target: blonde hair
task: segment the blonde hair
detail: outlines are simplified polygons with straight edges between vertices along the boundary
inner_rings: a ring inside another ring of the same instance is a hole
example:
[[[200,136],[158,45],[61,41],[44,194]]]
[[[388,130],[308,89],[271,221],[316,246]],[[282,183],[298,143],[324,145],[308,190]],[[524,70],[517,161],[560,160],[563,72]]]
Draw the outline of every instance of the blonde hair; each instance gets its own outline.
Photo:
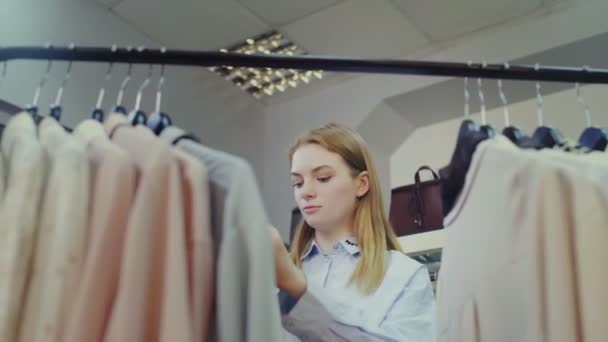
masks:
[[[366,143],[360,135],[351,129],[335,124],[331,124],[309,131],[297,138],[294,144],[289,151],[290,165],[297,148],[307,144],[317,144],[329,151],[340,155],[352,171],[353,176],[367,170],[369,178],[369,191],[359,199],[356,207],[354,231],[360,250],[360,258],[349,280],[349,285],[353,283],[364,293],[370,294],[379,287],[384,277],[387,266],[387,250],[395,250],[403,252],[391,227],[384,210],[380,184],[375,167]],[[303,219],[297,227],[291,247],[291,256],[295,264],[301,267],[301,258],[314,237],[314,229]]]

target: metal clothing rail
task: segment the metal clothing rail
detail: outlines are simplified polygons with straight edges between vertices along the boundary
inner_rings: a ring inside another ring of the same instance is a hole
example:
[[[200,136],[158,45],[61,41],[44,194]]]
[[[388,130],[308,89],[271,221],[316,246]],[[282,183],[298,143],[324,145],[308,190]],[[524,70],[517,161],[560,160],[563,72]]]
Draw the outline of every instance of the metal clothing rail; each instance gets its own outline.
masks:
[[[0,48],[0,62],[19,59],[76,61],[83,62],[102,62],[194,66],[222,66],[311,70],[319,70],[340,72],[417,75],[482,78],[556,82],[608,84],[608,69],[581,67],[515,65],[492,64],[443,62],[353,58],[305,55],[305,56],[259,55],[202,51],[118,48],[102,47],[53,47],[16,47]]]

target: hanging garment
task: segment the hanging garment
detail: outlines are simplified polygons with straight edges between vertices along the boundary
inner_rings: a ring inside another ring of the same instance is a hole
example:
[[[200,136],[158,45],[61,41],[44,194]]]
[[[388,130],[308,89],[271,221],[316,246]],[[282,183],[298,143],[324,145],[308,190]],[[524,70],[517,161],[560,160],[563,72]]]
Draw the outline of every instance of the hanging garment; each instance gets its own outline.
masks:
[[[49,172],[40,214],[39,230],[31,279],[28,286],[25,310],[20,331],[20,341],[60,341],[60,329],[72,306],[72,299],[80,278],[86,245],[86,227],[88,215],[89,181],[89,167],[83,143],[66,132],[62,126],[53,118],[47,117],[39,125],[39,139],[46,152],[49,166]]]
[[[90,197],[91,202],[88,229],[88,243],[81,281],[74,295],[74,305],[64,328],[62,342],[103,341],[106,325],[118,286],[127,222],[136,190],[136,174],[135,165],[125,150],[110,142],[102,125],[94,120],[86,120],[79,124],[74,131],[74,135],[87,143],[87,154],[90,162],[92,186]]]
[[[0,209],[4,198],[4,193],[6,185],[6,179],[5,179],[7,171],[4,169],[6,168],[5,163],[5,159],[0,150]],[[0,130],[0,138],[2,133]]]
[[[184,199],[183,213],[185,218],[188,260],[188,277],[190,304],[193,326],[193,341],[208,341],[210,324],[212,315],[215,279],[214,268],[214,248],[210,230],[210,206],[207,173],[203,163],[177,148],[173,148],[172,151],[179,162]]]
[[[597,267],[597,260],[608,260],[608,251],[605,247],[608,243],[608,229],[592,229],[582,226],[573,228],[571,233],[574,243],[572,247],[572,254],[575,261],[577,297],[582,335],[585,341],[599,341],[608,340],[608,327],[602,317],[608,317],[608,296],[603,285],[608,281],[608,268]],[[604,211],[608,209],[608,183],[604,180],[608,172],[608,159],[604,152],[595,152],[587,154],[574,154],[560,153],[556,151],[542,151],[538,153],[538,157],[559,167],[568,168],[570,172],[588,180],[593,183],[596,197],[599,201],[598,206],[585,208],[581,215],[591,217],[602,215],[599,211]],[[569,200],[584,203],[585,199],[570,198]],[[608,221],[604,223],[604,228],[608,227]]]
[[[238,341],[282,341],[282,332],[278,304],[276,297],[274,267],[271,242],[267,227],[268,221],[253,171],[247,162],[234,156],[208,148],[187,137],[190,136],[178,127],[170,126],[163,130],[161,138],[201,160],[207,168],[212,206],[211,219],[212,234],[215,246],[216,264],[216,297],[215,327],[212,327],[212,340],[225,342]]]
[[[106,333],[106,341],[152,342],[157,341],[192,341],[192,324],[189,306],[185,233],[185,222],[183,212],[183,191],[180,179],[178,163],[171,150],[149,130],[143,126],[132,127],[124,115],[111,114],[105,122],[105,127],[112,141],[126,150],[138,166],[139,180],[137,191],[128,222],[118,291]]]
[[[479,146],[466,179],[466,184],[454,208],[446,218],[447,243],[443,250],[438,289],[439,341],[583,341],[577,280],[577,268],[573,236],[575,227],[582,227],[591,232],[604,229],[608,216],[601,212],[602,203],[594,183],[570,170],[539,159],[536,152],[519,150],[504,137],[497,137]]]
[[[36,128],[29,114],[21,112],[11,119],[3,133],[1,145],[2,155],[5,162],[4,169],[6,179],[0,211],[0,262],[0,294],[0,341],[17,341],[19,319],[23,311],[26,280],[30,268],[35,242],[40,200],[42,196],[44,179],[46,171],[42,147],[36,137]]]

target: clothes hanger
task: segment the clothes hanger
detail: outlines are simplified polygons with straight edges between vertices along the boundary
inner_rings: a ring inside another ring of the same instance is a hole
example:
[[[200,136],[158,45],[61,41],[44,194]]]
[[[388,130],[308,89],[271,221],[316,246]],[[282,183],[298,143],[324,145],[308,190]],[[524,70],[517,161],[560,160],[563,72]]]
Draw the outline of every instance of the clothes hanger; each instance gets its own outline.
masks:
[[[511,125],[510,120],[510,114],[508,106],[508,102],[505,94],[503,90],[503,84],[501,78],[498,81],[498,89],[499,97],[502,103],[504,116],[505,127],[502,131],[502,135],[506,136],[507,138],[515,144],[518,145],[522,139],[526,137],[526,135],[523,130],[515,126]],[[507,61],[504,65],[505,70],[508,70],[510,66]]]
[[[594,126],[592,122],[590,111],[590,107],[583,98],[581,94],[579,82],[575,84],[576,89],[577,101],[583,106],[586,119],[587,127],[582,133],[579,138],[577,147],[582,148],[586,148],[597,151],[605,151],[608,144],[608,132],[604,129]]]
[[[465,111],[464,118],[459,128],[456,144],[452,156],[448,165],[439,170],[441,184],[442,200],[445,216],[449,213],[456,201],[464,185],[465,179],[475,151],[479,143],[490,138],[489,130],[482,131],[476,123],[470,119],[469,102],[470,97],[468,89],[468,78],[464,77],[464,96],[465,100],[464,111]]]
[[[30,114],[36,123],[40,122],[42,118],[39,114],[38,109],[38,103],[42,89],[48,80],[51,71],[52,65],[52,60],[48,58],[47,63],[46,71],[41,79],[35,91],[33,99],[30,105],[26,106],[25,110]],[[52,45],[49,43],[47,43],[45,48],[52,49]]]
[[[132,69],[132,65],[130,62],[128,65],[127,73],[120,86],[115,107],[114,106],[113,112],[118,113],[125,115],[127,115],[127,111],[125,107],[123,106],[123,102],[125,90],[128,84],[131,79]],[[133,49],[129,45],[126,49],[128,53],[129,52]]]
[[[155,110],[149,117],[146,124],[156,135],[160,135],[161,132],[167,127],[172,126],[172,121],[169,115],[161,111],[161,107],[162,89],[165,80],[164,73],[165,69],[165,65],[161,65],[160,78],[157,86],[155,106]],[[166,53],[166,47],[161,48],[161,53]]]
[[[2,89],[2,85],[5,80],[6,80],[7,74],[7,61],[5,60],[2,64],[2,71],[0,74],[0,90]],[[2,135],[3,131],[5,127],[5,122],[0,122],[0,138]]]
[[[7,63],[9,63],[5,60],[2,64],[2,71],[0,74],[0,88],[1,88],[3,83],[7,76]]]
[[[136,98],[134,110],[129,113],[128,119],[134,127],[135,126],[140,124],[145,126],[147,121],[147,116],[145,112],[141,108],[141,102],[143,94],[143,90],[149,85],[152,75],[153,71],[153,65],[150,63],[147,76],[143,83],[140,86],[137,93]]]
[[[61,102],[63,97],[63,93],[67,84],[71,77],[72,61],[69,61],[66,73],[63,79],[56,95],[55,102],[51,106],[49,116],[55,118],[59,123],[61,118],[62,112]],[[70,51],[76,48],[72,42],[69,46]]]
[[[552,148],[556,146],[561,146],[565,144],[565,141],[562,134],[558,129],[544,125],[543,110],[543,99],[540,91],[541,87],[539,81],[536,82],[537,112],[539,125],[534,132],[531,139],[523,139],[519,146],[525,148],[533,148],[537,149],[548,148]],[[535,66],[535,70],[539,71],[539,65],[538,62]]]
[[[486,110],[485,97],[482,88],[482,79],[478,77],[477,81],[478,89],[478,94],[480,105],[480,109],[482,126],[480,127],[480,131],[488,136],[489,138],[493,138],[496,134],[495,128],[492,126],[487,124],[487,117]],[[482,68],[487,67],[487,62],[483,60],[482,64]]]
[[[102,106],[105,95],[105,88],[108,82],[110,81],[113,68],[113,62],[110,62],[105,77],[104,82],[98,94],[96,105],[91,114],[91,118],[100,122],[103,122],[105,118],[105,114]],[[117,49],[117,45],[113,45],[110,50],[114,53]]]

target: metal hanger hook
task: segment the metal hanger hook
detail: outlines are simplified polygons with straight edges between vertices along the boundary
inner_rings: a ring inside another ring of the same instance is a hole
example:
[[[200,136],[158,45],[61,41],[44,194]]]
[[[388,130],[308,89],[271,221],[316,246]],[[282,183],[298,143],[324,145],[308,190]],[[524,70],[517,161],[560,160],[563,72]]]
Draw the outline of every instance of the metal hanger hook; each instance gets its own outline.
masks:
[[[465,118],[469,118],[470,116],[470,94],[468,86],[469,81],[468,77],[464,77],[464,95],[465,101],[464,108]],[[467,64],[470,68],[472,66],[472,62],[470,59],[467,63]]]
[[[2,84],[2,82],[6,79],[7,73],[7,64],[8,64],[6,60],[2,63],[2,72],[0,74],[0,88]]]
[[[116,105],[118,106],[122,105],[125,90],[127,85],[131,79],[132,69],[132,63],[129,63],[128,66],[127,73],[121,84],[118,94],[117,99]],[[131,45],[126,47],[127,51],[130,52],[132,49]]]
[[[104,83],[101,88],[98,95],[96,104],[95,108],[100,109],[103,103],[103,100],[105,96],[105,94],[106,88],[105,90],[106,85],[111,79],[113,68],[114,63],[110,62],[107,69],[104,80]],[[117,49],[117,45],[113,44],[110,50],[114,53]]]
[[[583,97],[581,93],[580,84],[577,82],[575,85],[576,90],[577,102],[583,106],[586,119],[587,128],[588,127],[592,127],[592,124],[593,125],[590,111],[590,107]],[[585,66],[584,69],[585,70],[589,67]]]
[[[139,88],[136,96],[135,109],[137,111],[141,110],[141,102],[142,98],[143,90],[148,87],[151,78],[153,73],[153,64],[149,64],[148,74],[146,78]]]
[[[537,81],[536,84],[536,91],[537,109],[537,113],[539,127],[544,125],[543,108],[543,98],[541,92],[541,86],[539,81]],[[540,67],[539,63],[536,63],[534,67],[535,71],[539,71]]]
[[[480,103],[481,119],[482,124],[485,125],[487,124],[486,108],[485,99],[482,86],[482,80],[481,78],[477,78],[478,91],[478,95]],[[482,68],[486,68],[487,66],[487,62],[483,60],[482,64]]]
[[[39,83],[35,91],[31,107],[36,107],[38,104],[39,99],[41,91],[44,86],[48,80],[51,71],[52,65],[52,61],[49,57],[47,64],[46,71]],[[46,47],[48,50],[52,49],[52,44],[47,42]]]
[[[70,80],[73,61],[72,63],[71,59],[68,63],[68,67],[67,68],[66,73],[63,79],[60,87],[58,91],[55,99],[54,106],[60,106],[64,91],[68,81]],[[68,48],[70,50],[76,49],[74,43],[71,43]]]
[[[161,108],[162,90],[163,84],[164,86],[165,78],[164,74],[165,72],[165,64],[161,65],[160,73],[160,77],[158,82],[156,96],[155,107],[155,111],[156,113],[160,113]],[[163,55],[166,51],[166,47],[162,47],[160,51]]]
[[[510,114],[508,106],[508,102],[505,94],[503,90],[503,84],[501,79],[498,79],[498,87],[499,97],[502,103],[503,107],[504,116],[505,124],[506,127],[510,126]],[[508,62],[504,62],[504,69],[507,70],[511,67],[510,66]]]

